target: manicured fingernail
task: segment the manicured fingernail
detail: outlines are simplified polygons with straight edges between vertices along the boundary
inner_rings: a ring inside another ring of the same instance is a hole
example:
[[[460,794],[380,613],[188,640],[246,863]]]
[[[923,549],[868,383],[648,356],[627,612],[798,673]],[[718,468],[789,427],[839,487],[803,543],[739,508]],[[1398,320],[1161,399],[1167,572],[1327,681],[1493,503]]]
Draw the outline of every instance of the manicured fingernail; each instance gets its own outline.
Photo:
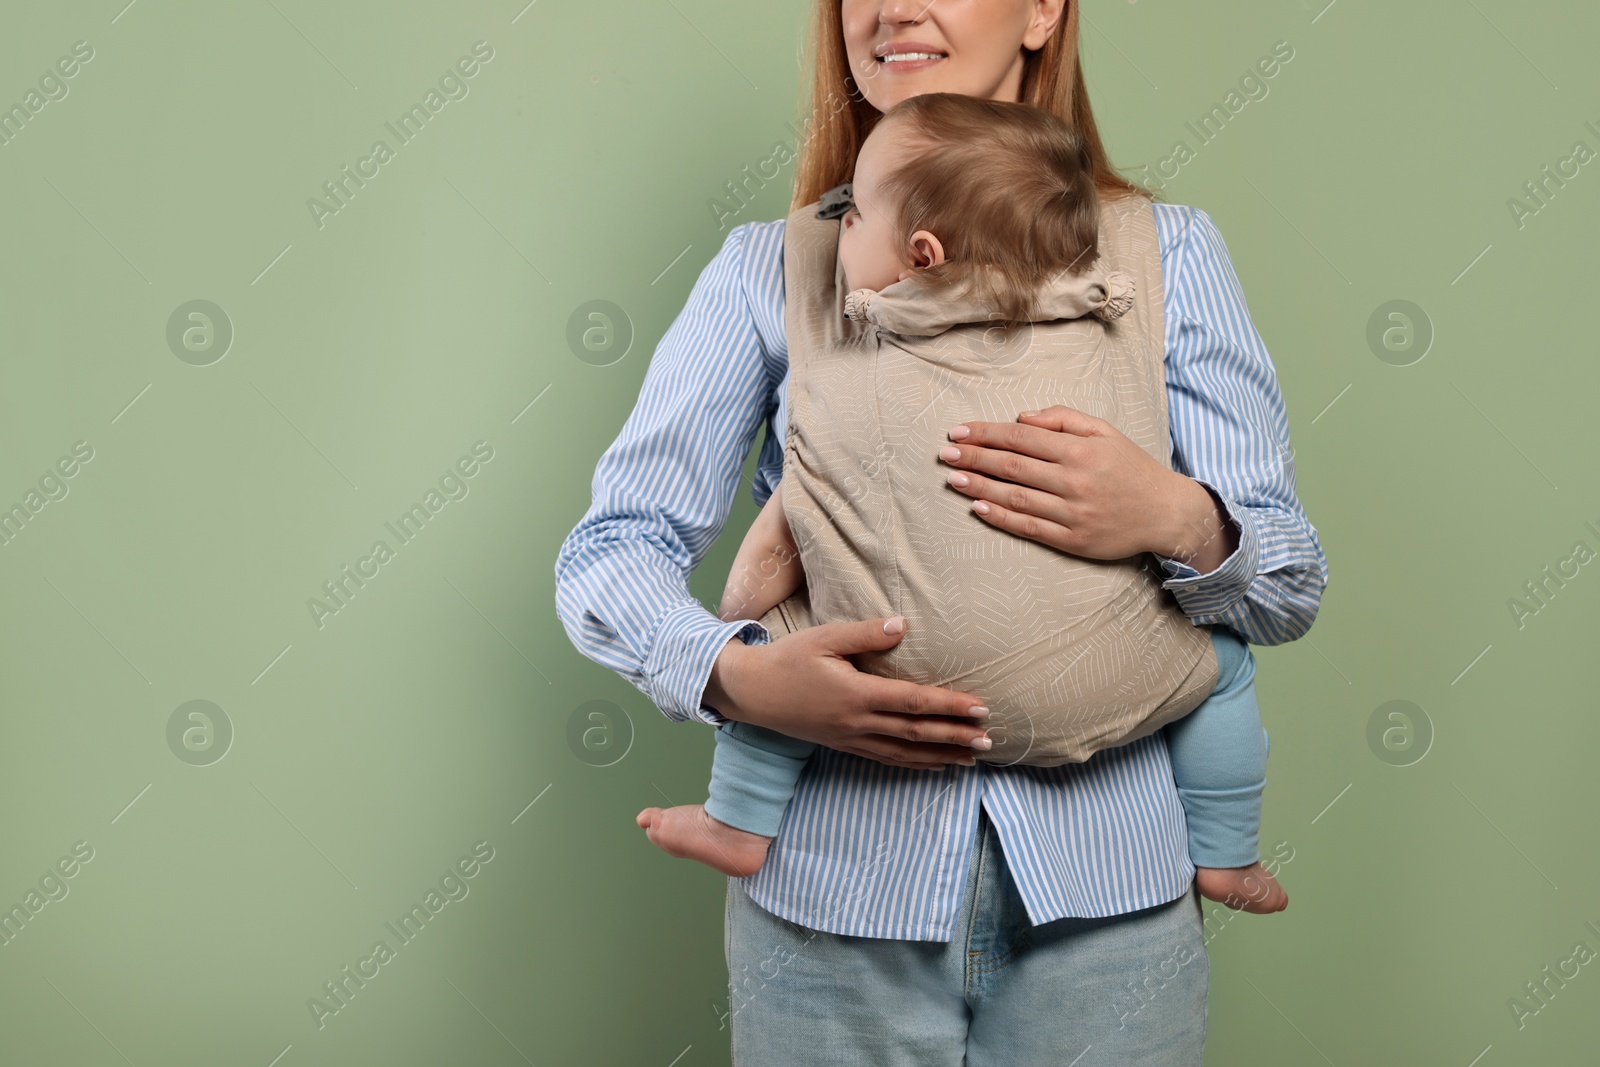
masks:
[[[978,705],[980,706],[974,706],[968,709],[969,714],[977,718],[987,718],[990,714],[990,709],[986,706]]]
[[[970,428],[962,423],[951,428],[948,432],[949,437],[953,440],[964,440],[970,433]]]
[[[1041,413],[1038,411],[1029,410],[1027,411],[1022,411],[1020,414],[1024,416],[1036,416]]]
[[[973,505],[973,510],[982,515],[989,515],[990,508],[989,504],[983,501],[975,501]]]
[[[964,488],[969,486],[971,479],[967,474],[959,471],[955,471],[950,473],[947,480],[950,485],[959,488]]]
[[[971,741],[971,747],[983,751],[987,751],[991,749],[993,745],[992,740],[986,736],[981,736]]]
[[[884,632],[887,634],[897,634],[903,632],[904,628],[904,618],[900,616],[896,616],[886,621],[884,625]]]
[[[957,461],[960,457],[960,449],[953,447],[946,447],[941,449],[939,454],[941,458],[947,461]]]

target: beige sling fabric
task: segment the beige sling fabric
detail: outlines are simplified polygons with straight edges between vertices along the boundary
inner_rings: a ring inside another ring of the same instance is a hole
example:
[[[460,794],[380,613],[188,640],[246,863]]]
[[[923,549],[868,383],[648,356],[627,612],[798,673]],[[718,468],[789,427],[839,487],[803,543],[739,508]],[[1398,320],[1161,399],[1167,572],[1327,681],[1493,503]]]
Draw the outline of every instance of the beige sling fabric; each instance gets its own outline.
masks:
[[[909,630],[894,649],[854,657],[860,670],[971,693],[990,706],[988,762],[1051,765],[1085,760],[1097,750],[1143,736],[1200,705],[1215,685],[1218,665],[1208,629],[1193,625],[1160,583],[1159,569],[1147,553],[1112,562],[1080,558],[994,527],[970,511],[971,499],[945,484],[951,467],[937,459],[949,427],[965,420],[1013,422],[1019,411],[1063,404],[1107,420],[1169,468],[1160,254],[1150,201],[1130,196],[1101,205],[1101,257],[1089,271],[1057,280],[1044,293],[1040,318],[1006,338],[972,299],[929,300],[915,277],[875,293],[847,293],[837,254],[839,219],[816,219],[816,203],[797,210],[787,218],[784,243],[785,314],[791,371],[783,475],[784,511],[800,549],[807,585],[761,619],[775,639],[809,625],[903,614]]]

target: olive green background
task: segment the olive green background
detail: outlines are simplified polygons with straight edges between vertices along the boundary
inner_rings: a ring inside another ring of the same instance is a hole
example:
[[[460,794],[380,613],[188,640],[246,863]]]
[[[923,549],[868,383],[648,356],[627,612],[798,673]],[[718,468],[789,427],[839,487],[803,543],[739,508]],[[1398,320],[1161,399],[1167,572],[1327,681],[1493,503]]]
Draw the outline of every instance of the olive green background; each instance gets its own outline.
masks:
[[[79,40],[95,54],[0,152],[1,507],[65,484],[0,551],[4,672],[0,908],[63,885],[0,951],[4,1062],[23,1064],[726,1064],[723,877],[653,850],[631,820],[641,806],[703,798],[712,733],[667,721],[635,688],[574,650],[553,611],[555,552],[589,504],[593,465],[630,410],[654,346],[733,224],[787,213],[792,165],[740,203],[725,185],[794,145],[805,5],[683,0],[655,5],[94,1],[0,10],[0,105],[19,103]],[[1600,166],[1581,166],[1520,226],[1507,201],[1600,133],[1592,4],[1091,1],[1082,51],[1112,157],[1131,171],[1190,146],[1164,197],[1209,211],[1224,236],[1288,404],[1300,496],[1327,550],[1331,575],[1314,630],[1293,644],[1257,648],[1259,693],[1273,742],[1262,843],[1284,846],[1288,912],[1214,922],[1208,1064],[1572,1064],[1594,1060],[1600,1007],[1600,868],[1594,824],[1600,521],[1592,411],[1600,377],[1591,315]],[[494,55],[337,213],[317,221],[307,203],[357,161],[480,40]],[[1282,40],[1294,55],[1208,144],[1188,129]],[[307,604],[382,537],[395,555],[320,626]],[[382,939],[395,956],[320,1027],[308,1003]],[[747,484],[692,590],[712,604],[753,506]],[[415,540],[402,546],[385,528],[442,481],[454,492]],[[407,944],[385,927],[441,886],[457,895]],[[593,300],[613,302],[611,347],[568,343]],[[1552,592],[1520,625],[1508,603],[1539,579]],[[94,457],[59,483],[45,477],[80,440]],[[94,856],[57,883],[44,877],[80,841]],[[458,482],[447,475],[481,441],[493,457]],[[445,876],[479,844],[492,858],[459,882]],[[1543,1006],[1523,988],[1549,966]]]

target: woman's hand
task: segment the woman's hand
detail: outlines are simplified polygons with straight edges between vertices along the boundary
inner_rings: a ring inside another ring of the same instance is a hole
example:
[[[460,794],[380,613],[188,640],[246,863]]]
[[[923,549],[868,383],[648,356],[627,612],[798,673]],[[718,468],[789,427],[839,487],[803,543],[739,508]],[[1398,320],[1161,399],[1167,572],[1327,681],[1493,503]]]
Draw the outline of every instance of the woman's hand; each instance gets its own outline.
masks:
[[[939,459],[953,467],[948,484],[975,500],[974,512],[992,525],[1081,557],[1092,559],[1122,559],[1148,551],[1186,562],[1204,574],[1216,568],[1237,548],[1238,531],[1212,492],[1195,480],[1167,468],[1109,422],[1059,404],[1039,412],[1021,414],[1017,423],[970,421],[951,429],[952,445],[942,450]]]
[[[781,636],[765,645],[748,646],[736,638],[725,645],[715,660],[703,700],[729,718],[768,728],[787,735],[895,766],[940,770],[949,762],[975,763],[972,740],[986,736],[979,717],[971,713],[982,704],[973,696],[860,671],[846,657],[856,653],[886,649],[902,640],[904,621],[896,617],[902,630],[888,634],[885,619],[812,626]]]

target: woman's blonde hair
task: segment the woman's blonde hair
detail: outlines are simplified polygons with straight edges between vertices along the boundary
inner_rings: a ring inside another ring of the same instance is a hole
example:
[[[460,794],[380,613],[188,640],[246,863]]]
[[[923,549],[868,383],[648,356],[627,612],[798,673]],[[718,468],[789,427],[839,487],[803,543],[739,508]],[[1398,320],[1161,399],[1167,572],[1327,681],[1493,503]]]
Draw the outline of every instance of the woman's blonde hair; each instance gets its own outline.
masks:
[[[813,76],[809,101],[801,102],[806,134],[799,155],[791,211],[819,200],[824,192],[849,180],[861,145],[881,115],[861,94],[851,73],[844,43],[839,0],[815,0],[809,36]],[[1095,184],[1103,197],[1112,198],[1138,192],[1155,200],[1156,193],[1123,176],[1112,166],[1099,137],[1079,61],[1078,0],[1069,0],[1053,35],[1039,50],[1025,52],[1019,102],[1035,105],[1057,116],[1082,137],[1093,162]]]
[[[900,150],[897,162],[878,184],[881,202],[865,206],[886,216],[901,246],[897,251],[903,262],[914,257],[908,236],[922,229],[932,232],[943,245],[944,261],[915,270],[932,292],[966,291],[973,286],[1002,323],[1024,323],[1041,286],[1060,275],[1086,272],[1099,259],[1099,198],[1095,184],[1094,159],[1086,139],[1048,111],[1022,103],[997,101],[937,91],[908,97],[886,111],[874,131],[878,137],[893,135]]]

